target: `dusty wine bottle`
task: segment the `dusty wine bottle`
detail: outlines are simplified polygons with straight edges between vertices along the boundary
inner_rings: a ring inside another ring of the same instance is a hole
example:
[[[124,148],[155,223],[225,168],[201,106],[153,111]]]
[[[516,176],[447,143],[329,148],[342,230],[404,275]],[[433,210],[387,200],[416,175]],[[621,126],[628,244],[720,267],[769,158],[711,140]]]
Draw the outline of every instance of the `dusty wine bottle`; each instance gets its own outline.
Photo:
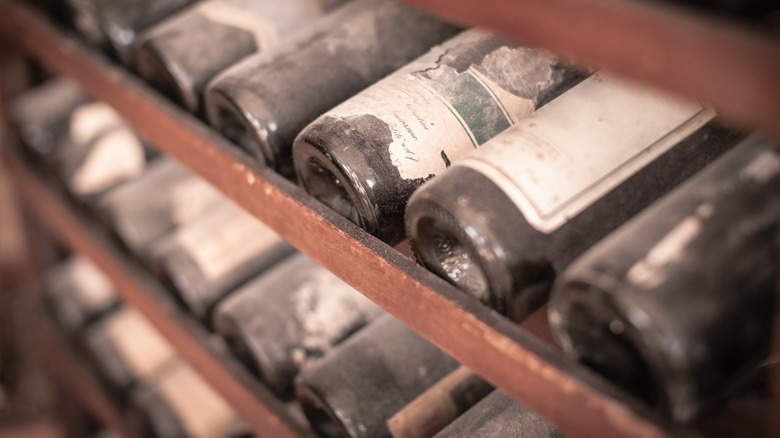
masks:
[[[752,137],[718,160],[696,177],[654,204],[589,250],[568,267],[556,282],[549,309],[550,322],[561,345],[568,355],[586,364],[681,420],[688,420],[719,396],[742,375],[767,357],[776,305],[780,234],[780,146]]]
[[[75,84],[66,79],[55,79],[33,91],[21,96],[11,104],[10,113],[20,138],[49,171],[55,174],[76,198],[87,200],[123,180],[136,175],[156,152],[141,142],[114,110],[104,103],[90,101]]]
[[[285,260],[225,299],[215,310],[213,318],[213,328],[225,339],[231,350],[259,376],[277,396],[288,400],[292,396],[293,380],[304,363],[323,354],[384,312],[372,302],[307,256],[300,253]]]
[[[564,434],[548,423],[537,414],[523,406],[501,391],[496,390],[477,404],[435,436],[435,438],[475,437],[488,438],[567,438]]]
[[[194,370],[182,361],[178,360],[157,375],[154,381],[145,382],[132,392],[127,416],[131,425],[141,436],[159,438],[234,438],[251,436],[247,428],[230,405]]]
[[[42,278],[43,288],[45,292],[45,302],[58,324],[67,333],[76,333],[92,322],[116,309],[120,304],[113,285],[109,279],[89,260],[80,256],[74,256],[46,271]]]
[[[162,249],[156,250],[155,265],[159,266],[181,300],[191,313],[205,321],[209,321],[212,308],[227,294],[243,283],[267,269],[294,252],[294,248],[254,217],[228,200],[224,200],[208,214],[178,230],[164,242],[160,242]]]
[[[129,307],[124,307],[90,326],[83,338],[84,347],[106,384],[115,394],[122,394],[140,382],[150,379],[176,359],[176,354],[169,343],[140,313]]]
[[[715,113],[697,101],[689,101],[598,72],[484,145],[415,192],[408,203],[405,218],[408,236],[419,261],[430,270],[513,319],[520,320],[546,301],[554,276],[575,257],[643,208],[700,169],[737,141],[739,135],[709,122]]]
[[[406,202],[415,189],[462,157],[584,78],[584,74],[567,67],[547,52],[511,45],[479,30],[469,30],[455,37],[326,113],[304,129],[296,139],[293,148],[293,160],[299,180],[308,192],[370,233],[392,245],[404,239],[403,215]]]
[[[133,67],[134,63],[134,56],[138,37],[143,31],[194,2],[195,0],[66,0],[72,11],[74,26],[77,30],[88,43],[94,46],[111,50],[126,65]]]
[[[53,156],[53,167],[68,190],[75,198],[89,202],[107,190],[131,178],[141,174],[146,165],[148,156],[147,147],[136,134],[109,105],[101,102],[91,102],[78,107],[70,116],[68,136]]]
[[[210,123],[236,144],[285,175],[292,175],[291,149],[294,138],[305,126],[324,112],[428,50],[432,46],[454,35],[458,29],[416,10],[389,0],[359,0],[343,6],[315,24],[304,33],[266,53],[255,55],[231,67],[215,78],[206,91],[205,108]]]
[[[327,11],[347,0],[288,0],[284,2],[269,0],[203,0],[150,29],[141,36],[137,57],[137,68],[140,75],[159,90],[180,103],[189,111],[197,114],[201,111],[203,91],[208,81],[229,66],[254,53],[264,51],[308,25]]]
[[[390,437],[386,422],[390,417],[438,381],[457,368],[457,362],[392,316],[388,315],[376,320],[359,332],[328,352],[324,357],[308,364],[301,372],[296,380],[296,394],[308,419],[315,430],[327,437]]]
[[[161,238],[179,228],[204,216],[225,199],[219,192],[204,180],[193,174],[173,160],[163,157],[150,164],[141,176],[110,190],[99,198],[97,209],[99,213],[111,227],[114,232],[129,250],[147,261],[151,255],[148,250]]]
[[[50,80],[42,85],[25,92],[9,104],[9,117],[16,132],[23,144],[47,165],[51,165],[51,157],[64,138],[67,138],[70,127],[70,116],[76,108],[88,102],[87,98],[75,82],[67,78],[59,77]]]
[[[465,366],[461,366],[436,383],[389,419],[387,425],[393,438],[430,438],[454,421],[493,391],[493,386]]]

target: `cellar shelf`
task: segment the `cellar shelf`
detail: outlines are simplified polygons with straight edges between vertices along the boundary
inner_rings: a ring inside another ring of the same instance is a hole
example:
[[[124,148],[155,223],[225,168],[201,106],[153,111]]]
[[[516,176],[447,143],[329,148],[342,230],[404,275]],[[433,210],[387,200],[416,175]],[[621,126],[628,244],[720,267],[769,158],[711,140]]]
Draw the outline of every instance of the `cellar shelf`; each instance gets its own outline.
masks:
[[[122,438],[140,438],[130,430],[124,421],[119,409],[91,372],[86,364],[71,347],[61,334],[57,332],[49,318],[43,315],[29,312],[34,332],[40,346],[40,353],[44,360],[44,364],[48,364],[47,368],[54,378],[74,394],[87,410],[105,427],[115,432]]]
[[[314,436],[308,427],[298,423],[281,402],[224,349],[214,342],[208,331],[192,317],[179,308],[157,279],[123,252],[119,246],[104,232],[96,221],[67,203],[63,196],[50,187],[30,168],[20,159],[8,158],[9,166],[16,182],[20,199],[32,214],[39,218],[44,228],[65,246],[89,258],[111,279],[123,301],[140,311],[176,349],[180,356],[204,377],[233,407],[252,430],[260,436],[308,438]]]
[[[50,70],[72,77],[91,95],[112,105],[146,140],[202,177],[301,250],[448,353],[573,437],[673,437],[734,436],[732,427],[723,427],[712,433],[670,423],[585,368],[564,358],[555,348],[417,265],[411,259],[367,234],[305,193],[302,189],[267,168],[262,167],[201,122],[159,95],[129,72],[87,48],[25,6],[9,0],[0,0],[0,33]],[[46,185],[21,159],[8,157],[23,200],[69,246],[92,259],[116,283],[123,298],[144,313],[179,350],[258,432],[274,431],[273,436],[295,436],[308,434],[283,420],[283,411],[264,401],[264,388],[246,378],[197,337],[202,328],[190,323],[164,298],[160,286],[140,269],[84,216],[68,205],[61,196]],[[760,117],[731,106],[735,121],[765,125],[767,120],[780,121],[780,100],[768,102],[765,96],[754,96],[762,99]],[[768,75],[779,64],[780,57],[769,47],[769,60],[761,74]],[[414,1],[414,3],[444,13],[445,3]],[[466,2],[451,2],[453,13],[466,11]],[[495,8],[502,2],[490,0],[480,4]],[[756,36],[751,42],[763,48],[765,41]],[[669,86],[686,87],[683,79]],[[493,27],[506,31],[497,21]],[[506,7],[522,2],[504,2]],[[566,0],[576,4],[587,0]]]

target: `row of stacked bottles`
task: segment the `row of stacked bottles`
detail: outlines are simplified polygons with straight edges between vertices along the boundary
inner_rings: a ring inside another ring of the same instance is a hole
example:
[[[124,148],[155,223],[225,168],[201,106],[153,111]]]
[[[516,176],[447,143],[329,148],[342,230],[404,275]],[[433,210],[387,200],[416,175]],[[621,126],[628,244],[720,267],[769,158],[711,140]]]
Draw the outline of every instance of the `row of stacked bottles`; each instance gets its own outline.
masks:
[[[385,436],[389,434],[388,418],[457,368],[458,363],[309,258],[300,253],[197,176],[160,154],[150,153],[138,172],[127,174],[111,160],[125,155],[104,154],[100,148],[141,148],[142,143],[129,128],[134,141],[112,140],[77,142],[84,124],[103,134],[126,124],[108,106],[88,99],[67,79],[54,79],[16,99],[10,110],[29,159],[48,175],[52,184],[62,188],[75,207],[90,215],[151,274],[155,275],[182,307],[212,333],[213,342],[231,353],[295,414],[304,413],[315,430],[326,436]],[[249,434],[230,406],[178,356],[173,346],[136,310],[122,303],[109,279],[87,259],[74,255],[46,272],[43,279],[47,308],[78,350],[86,356],[126,414],[128,423],[143,436],[178,437],[231,437]],[[72,187],[77,174],[94,181],[108,181],[87,194]],[[494,389],[479,379],[480,390],[459,408],[461,413]],[[82,149],[77,173],[71,172],[71,150]],[[538,423],[547,427],[540,418],[528,413]],[[515,404],[508,398],[501,405]],[[199,415],[205,409],[213,415]]]
[[[402,5],[382,0],[339,2],[295,1],[284,7],[261,1],[160,1],[154,10],[142,11],[134,1],[73,1],[74,22],[87,41],[103,48],[194,115],[205,120],[235,144],[377,238],[392,245],[408,238],[419,263],[509,318],[521,322],[548,301],[550,323],[563,351],[679,421],[690,421],[767,361],[775,305],[780,231],[780,155],[777,142],[725,128],[709,105],[627,81],[606,72],[569,64],[542,50],[518,46],[478,29],[463,30]],[[155,154],[141,141],[115,132],[137,152],[98,152],[105,131],[69,115],[68,142],[84,147],[69,159],[53,159],[66,187],[115,229],[127,246],[168,282],[195,315],[226,336],[227,343],[257,371],[267,366],[245,338],[263,336],[238,322],[252,314],[275,320],[289,295],[255,305],[239,301],[237,287],[250,288],[250,279],[294,250],[264,243],[263,234],[227,216],[246,214],[211,190],[164,182],[165,166],[187,172],[162,157],[144,165]],[[152,202],[161,212],[137,211],[137,222],[155,218],[154,245],[131,243],[123,234],[130,211]],[[340,414],[321,403],[310,411],[315,426],[325,432]],[[310,351],[291,346],[283,375],[295,377]],[[98,158],[118,156],[120,178]],[[130,181],[91,200],[96,193],[127,176]],[[77,176],[91,162],[97,177]],[[186,223],[203,209],[213,218]],[[368,410],[375,405],[368,394],[358,408]],[[360,437],[360,430],[342,426],[341,432]],[[176,227],[175,238],[158,239]],[[292,325],[307,325],[287,313]],[[342,385],[332,376],[324,379],[331,385]],[[32,146],[48,158],[52,152]],[[207,243],[212,233],[220,243]]]

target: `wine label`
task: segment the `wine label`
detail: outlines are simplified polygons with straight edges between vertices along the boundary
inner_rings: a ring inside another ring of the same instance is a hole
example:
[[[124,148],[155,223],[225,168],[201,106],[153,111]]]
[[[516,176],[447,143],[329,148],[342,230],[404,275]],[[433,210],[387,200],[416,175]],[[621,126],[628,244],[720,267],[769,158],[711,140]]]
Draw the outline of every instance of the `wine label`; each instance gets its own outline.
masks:
[[[250,33],[254,38],[256,47],[258,51],[264,50],[276,44],[279,38],[277,29],[273,22],[263,17],[261,17],[248,10],[236,7],[223,1],[217,0],[206,0],[195,5],[194,9],[211,21],[228,26],[235,27]]]
[[[73,112],[70,118],[69,135],[72,142],[78,145],[88,143],[99,135],[124,123],[116,111],[110,106],[101,102],[92,102],[78,107]]]
[[[139,174],[145,168],[145,157],[143,145],[135,134],[128,128],[120,128],[106,134],[99,138],[92,144],[88,153],[84,160],[73,174],[70,184],[72,190],[80,194],[94,194],[106,189],[129,177]]]
[[[75,298],[79,301],[79,307],[91,309],[99,309],[107,306],[116,299],[116,294],[113,285],[107,276],[90,261],[83,257],[75,257],[71,262],[69,266],[69,275],[74,285],[73,290]]]
[[[228,201],[222,205],[222,210],[203,219],[181,233],[178,243],[191,257],[206,279],[214,280],[223,276],[258,254],[268,250],[280,242],[280,237],[257,219]]]
[[[543,107],[508,131],[497,137],[458,164],[477,170],[492,180],[513,200],[530,224],[540,231],[547,233],[554,231],[653,160],[714,118],[716,112],[697,101],[687,100],[600,73],[593,76]]]
[[[144,379],[150,377],[176,356],[170,345],[142,315],[130,308],[125,308],[112,315],[106,322],[104,328],[107,335],[135,377]]]
[[[327,114],[345,119],[354,116],[370,114],[384,121],[389,127],[393,138],[389,150],[392,162],[404,179],[428,178],[443,171],[453,162],[462,158],[480,145],[534,111],[535,99],[521,97],[508,92],[492,80],[472,67],[460,73],[450,66],[431,64],[435,67],[413,72],[398,73],[384,79],[333,109]],[[528,49],[503,47],[488,56],[517,56],[515,52]],[[552,78],[551,62],[542,62],[535,60],[544,71],[540,75],[548,79]]]
[[[189,366],[182,365],[164,377],[157,388],[162,397],[167,401],[191,437],[208,438],[229,436],[230,431],[234,430],[240,421],[235,412],[225,401],[222,397]]]
[[[171,197],[171,217],[176,225],[180,226],[203,216],[211,206],[224,197],[210,184],[201,178],[193,175],[175,186],[172,190]]]

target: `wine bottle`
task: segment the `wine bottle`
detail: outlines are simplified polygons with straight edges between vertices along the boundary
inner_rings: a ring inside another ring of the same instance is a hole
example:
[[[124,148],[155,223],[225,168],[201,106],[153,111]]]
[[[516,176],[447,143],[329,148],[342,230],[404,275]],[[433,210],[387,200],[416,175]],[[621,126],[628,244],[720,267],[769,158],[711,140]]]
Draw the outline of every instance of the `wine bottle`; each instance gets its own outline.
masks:
[[[423,53],[432,46],[455,34],[457,29],[421,12],[389,0],[361,0],[347,4],[316,23],[303,34],[267,52],[250,57],[223,72],[214,79],[206,91],[205,108],[210,123],[228,138],[284,175],[292,175],[291,149],[294,138],[307,124],[329,109]]]
[[[316,431],[327,437],[390,437],[386,422],[390,417],[438,381],[457,368],[457,362],[396,319],[388,315],[374,321],[365,328],[330,351],[322,358],[309,364],[301,372],[296,380],[296,394],[310,423]]]
[[[76,108],[88,102],[88,98],[74,81],[64,77],[57,77],[20,95],[9,104],[9,117],[16,132],[25,147],[46,164],[51,165],[51,156],[60,144],[62,139],[67,138],[70,127],[70,116]]]
[[[461,366],[442,379],[390,418],[387,423],[388,428],[394,438],[430,438],[454,421],[493,391],[494,387],[466,367]]]
[[[107,386],[117,394],[123,394],[138,383],[150,379],[176,359],[176,354],[169,343],[140,313],[129,307],[124,307],[90,326],[84,335],[83,342],[85,348]]]
[[[204,217],[181,228],[161,244],[162,248],[156,250],[155,263],[162,271],[187,309],[200,319],[208,321],[213,307],[227,294],[243,283],[267,269],[294,252],[294,248],[254,217],[226,199]]]
[[[224,338],[231,349],[249,368],[259,376],[278,397],[288,399],[292,396],[293,380],[302,366],[313,358],[320,357],[336,345],[384,312],[369,300],[307,256],[300,253],[285,260],[228,297],[214,310],[213,327]]]
[[[264,51],[288,37],[345,0],[288,0],[284,2],[269,0],[203,0],[150,29],[141,36],[137,55],[137,68],[140,75],[159,90],[180,103],[191,112],[200,114],[203,91],[208,81],[229,66],[254,53]]]
[[[696,177],[654,204],[589,250],[568,267],[556,282],[549,309],[550,321],[556,336],[565,352],[672,415],[677,420],[688,420],[719,397],[738,379],[765,359],[769,350],[774,317],[780,248],[780,146],[752,136],[707,168]]]
[[[161,158],[148,166],[142,175],[107,192],[98,199],[98,211],[119,238],[130,251],[146,260],[150,257],[149,250],[159,239],[184,225],[192,222],[205,215],[225,199],[215,188],[171,159]]]
[[[134,56],[138,37],[143,31],[194,2],[193,0],[66,0],[72,11],[74,27],[88,43],[94,46],[111,50],[122,62],[130,67],[134,66]]]
[[[403,212],[406,202],[415,189],[480,145],[583,79],[583,74],[566,66],[545,51],[514,46],[480,30],[471,30],[455,37],[326,113],[304,129],[296,139],[293,148],[293,160],[299,180],[307,191],[344,216],[387,243],[396,244],[404,238]]]
[[[132,392],[128,414],[129,422],[140,436],[159,438],[234,438],[251,436],[245,425],[230,405],[194,370],[190,366],[179,360],[157,375],[153,381],[145,382]]]
[[[700,169],[737,141],[739,135],[710,122],[715,112],[697,101],[690,101],[598,72],[484,145],[415,192],[407,205],[405,220],[410,242],[418,259],[425,267],[513,319],[521,320],[546,300],[554,276],[575,257],[643,208]]]
[[[64,145],[60,146],[53,158],[55,170],[63,181],[69,192],[77,198],[88,202],[102,193],[120,183],[140,174],[144,170],[147,160],[147,148],[137,135],[108,104],[100,102],[93,102],[78,106],[70,116],[68,136]]]
[[[488,438],[566,438],[566,436],[535,413],[514,400],[497,389],[436,435],[435,438],[475,437]]]
[[[80,256],[74,256],[46,271],[43,275],[42,280],[46,305],[53,315],[59,326],[67,333],[76,333],[95,320],[117,308],[120,303],[113,285],[109,279],[89,260]]]

